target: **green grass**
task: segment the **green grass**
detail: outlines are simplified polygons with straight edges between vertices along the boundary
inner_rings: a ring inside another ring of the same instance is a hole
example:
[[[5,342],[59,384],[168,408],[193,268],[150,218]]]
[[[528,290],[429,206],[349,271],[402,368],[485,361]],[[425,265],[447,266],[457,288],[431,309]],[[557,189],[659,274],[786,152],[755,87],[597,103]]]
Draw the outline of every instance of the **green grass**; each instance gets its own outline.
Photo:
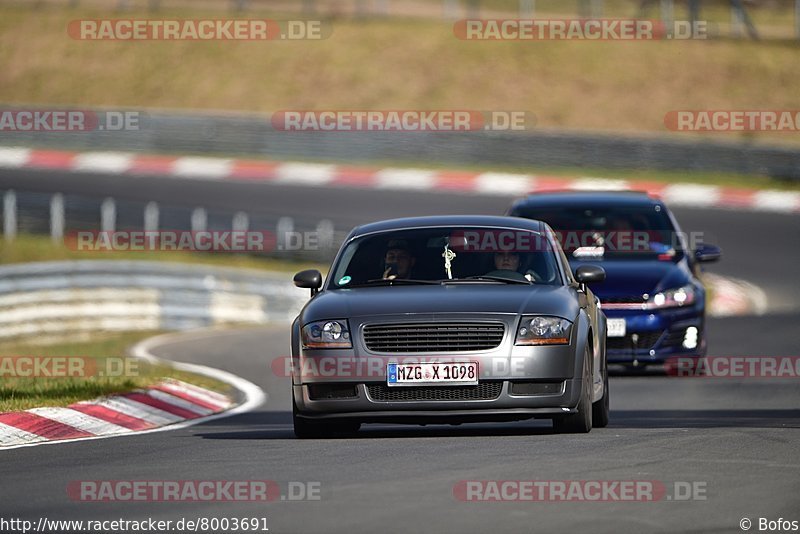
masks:
[[[318,263],[270,258],[231,253],[172,252],[168,251],[151,252],[145,251],[83,251],[73,250],[66,245],[53,243],[48,236],[19,234],[12,243],[0,238],[0,264],[23,263],[45,261],[72,260],[116,260],[139,261],[160,261],[208,265],[213,266],[257,269],[290,273],[305,269],[315,268],[324,271],[325,267]]]
[[[57,407],[66,406],[78,401],[124,392],[154,384],[165,378],[174,378],[224,393],[230,393],[228,384],[205,377],[176,370],[164,365],[152,365],[132,358],[123,365],[121,359],[126,358],[128,348],[137,342],[158,332],[139,332],[132,333],[98,335],[92,341],[66,342],[43,346],[31,341],[7,342],[0,344],[0,369],[4,369],[0,390],[0,412],[15,411],[44,406]],[[78,377],[15,377],[7,359],[14,356],[37,357],[81,357],[89,359],[82,367],[87,370]],[[119,373],[124,376],[107,376],[116,372],[108,373],[102,369],[124,369],[128,369]],[[103,372],[106,376],[99,376],[93,369]],[[96,362],[97,367],[93,368],[90,361]]]

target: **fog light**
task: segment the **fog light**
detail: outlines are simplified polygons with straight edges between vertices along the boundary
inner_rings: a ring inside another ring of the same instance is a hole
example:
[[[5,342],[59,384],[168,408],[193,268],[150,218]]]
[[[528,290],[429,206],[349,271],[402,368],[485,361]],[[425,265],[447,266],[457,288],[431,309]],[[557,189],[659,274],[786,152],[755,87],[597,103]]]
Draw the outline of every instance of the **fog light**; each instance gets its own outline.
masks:
[[[697,327],[692,326],[687,328],[685,334],[683,342],[683,347],[687,349],[695,349],[698,344],[698,331]]]

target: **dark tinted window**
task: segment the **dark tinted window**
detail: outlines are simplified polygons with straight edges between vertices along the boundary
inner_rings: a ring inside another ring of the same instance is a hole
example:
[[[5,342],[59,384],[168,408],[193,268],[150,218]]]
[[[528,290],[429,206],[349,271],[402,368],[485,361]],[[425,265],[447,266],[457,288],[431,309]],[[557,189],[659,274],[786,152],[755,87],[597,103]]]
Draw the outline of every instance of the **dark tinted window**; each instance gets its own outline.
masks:
[[[353,287],[371,280],[386,278],[393,275],[399,278],[431,281],[489,275],[508,276],[541,284],[560,284],[561,280],[553,250],[545,236],[535,231],[473,227],[467,228],[443,227],[385,232],[359,238],[346,245],[337,264],[333,269],[332,288]],[[450,271],[448,275],[445,255],[450,256]]]
[[[565,253],[572,259],[591,259],[600,256],[628,257],[637,258],[657,256],[663,259],[680,257],[682,253],[682,246],[665,208],[658,205],[649,206],[613,206],[592,208],[578,207],[518,208],[512,211],[512,215],[544,221],[552,227]]]

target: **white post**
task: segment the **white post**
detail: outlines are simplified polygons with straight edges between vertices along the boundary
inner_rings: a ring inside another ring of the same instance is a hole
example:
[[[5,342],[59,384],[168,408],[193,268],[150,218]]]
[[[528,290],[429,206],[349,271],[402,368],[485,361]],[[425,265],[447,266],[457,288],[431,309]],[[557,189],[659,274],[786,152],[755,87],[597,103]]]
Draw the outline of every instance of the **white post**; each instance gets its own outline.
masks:
[[[15,191],[9,190],[4,195],[3,201],[4,225],[4,239],[10,242],[14,240],[17,234],[17,205]]]
[[[249,218],[247,213],[239,211],[235,213],[232,219],[232,230],[235,232],[247,232],[249,228]]]
[[[56,193],[51,197],[50,208],[50,229],[51,239],[54,244],[63,244],[65,223],[65,215],[63,195],[60,193]]]
[[[288,243],[288,237],[294,230],[294,220],[290,217],[281,217],[278,221],[276,227],[276,234],[277,250],[286,250]]]
[[[116,225],[116,208],[114,199],[109,197],[104,200],[101,205],[101,231],[111,233],[115,231]]]
[[[200,207],[194,209],[191,215],[191,228],[193,232],[201,232],[206,230],[207,224],[207,213],[205,209]]]
[[[144,209],[143,220],[144,218],[144,232],[157,232],[159,227],[159,222],[160,214],[158,204],[154,201],[152,201],[147,203]]]
[[[324,219],[319,222],[316,229],[318,240],[317,240],[320,250],[325,251],[332,249],[334,245],[334,225],[332,221],[328,219]]]

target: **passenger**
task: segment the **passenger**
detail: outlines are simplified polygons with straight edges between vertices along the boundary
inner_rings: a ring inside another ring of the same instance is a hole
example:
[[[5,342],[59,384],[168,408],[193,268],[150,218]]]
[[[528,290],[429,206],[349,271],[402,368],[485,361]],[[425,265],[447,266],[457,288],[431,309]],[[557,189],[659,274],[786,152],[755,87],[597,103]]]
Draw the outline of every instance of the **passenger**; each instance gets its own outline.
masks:
[[[388,243],[384,259],[384,266],[383,279],[389,280],[400,279],[409,279],[411,270],[414,266],[416,259],[412,253],[407,241],[403,240],[392,240]]]

